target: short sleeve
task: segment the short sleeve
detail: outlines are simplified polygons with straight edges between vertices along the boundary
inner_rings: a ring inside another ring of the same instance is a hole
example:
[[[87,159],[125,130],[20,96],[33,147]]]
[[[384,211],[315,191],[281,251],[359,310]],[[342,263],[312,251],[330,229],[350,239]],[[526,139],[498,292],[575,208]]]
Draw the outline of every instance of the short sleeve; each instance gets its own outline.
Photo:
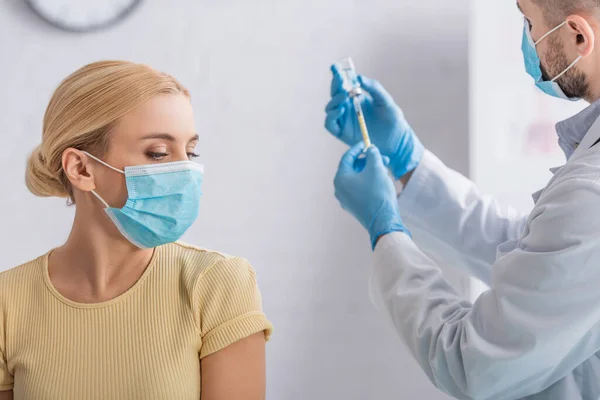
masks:
[[[0,391],[4,391],[12,389],[14,385],[13,377],[10,373],[8,368],[6,356],[5,345],[6,341],[4,327],[4,317],[2,309],[0,307]]]
[[[4,391],[9,390],[13,388],[13,376],[9,373],[7,363],[4,354],[0,354],[0,391]]]
[[[200,276],[195,289],[196,304],[199,304],[199,326],[202,343],[199,358],[203,358],[253,334],[263,331],[268,341],[273,329],[262,310],[261,295],[257,283],[255,271],[247,260],[233,257],[219,261],[210,267]]]

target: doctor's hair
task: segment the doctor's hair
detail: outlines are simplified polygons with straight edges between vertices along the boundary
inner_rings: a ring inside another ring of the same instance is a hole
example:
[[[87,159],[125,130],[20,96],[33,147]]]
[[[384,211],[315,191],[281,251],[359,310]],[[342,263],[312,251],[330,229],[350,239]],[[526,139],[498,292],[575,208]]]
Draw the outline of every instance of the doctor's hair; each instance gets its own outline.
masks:
[[[543,10],[544,17],[550,26],[555,26],[565,21],[565,20],[569,15],[578,14],[598,14],[600,7],[600,0],[531,0]]]
[[[74,203],[73,189],[63,169],[62,158],[64,151],[70,148],[87,151],[101,158],[108,150],[111,131],[119,119],[152,97],[162,94],[182,94],[189,98],[191,94],[174,77],[160,72],[146,65],[123,61],[100,61],[85,66],[70,75],[56,89],[48,105],[44,116],[41,143],[30,155],[26,173],[26,186],[35,196],[68,198]]]

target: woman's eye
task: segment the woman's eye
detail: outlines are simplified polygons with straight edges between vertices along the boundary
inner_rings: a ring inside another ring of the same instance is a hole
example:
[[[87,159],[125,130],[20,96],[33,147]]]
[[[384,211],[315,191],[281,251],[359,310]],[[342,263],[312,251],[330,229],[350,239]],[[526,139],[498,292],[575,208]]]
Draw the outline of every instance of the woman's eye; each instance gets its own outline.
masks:
[[[148,152],[147,155],[150,159],[156,160],[160,160],[165,157],[169,155],[168,153],[158,152]]]
[[[187,155],[189,159],[194,159],[199,157],[199,154],[192,152],[188,152]]]

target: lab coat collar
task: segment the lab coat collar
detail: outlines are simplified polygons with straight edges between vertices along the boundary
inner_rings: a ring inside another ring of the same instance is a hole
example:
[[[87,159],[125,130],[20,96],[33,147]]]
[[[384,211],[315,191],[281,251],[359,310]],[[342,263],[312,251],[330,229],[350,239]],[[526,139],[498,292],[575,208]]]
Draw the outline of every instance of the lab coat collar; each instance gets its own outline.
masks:
[[[543,194],[544,189],[541,189],[532,194],[532,198],[535,205],[536,204],[541,196],[542,192]]]
[[[559,166],[557,167],[553,167],[549,169],[549,170],[553,175],[560,170],[563,166]]]
[[[559,145],[565,154],[568,160],[582,141],[594,123],[600,116],[600,99],[591,104],[586,108],[577,114],[567,119],[556,124],[556,130],[558,137],[558,141]]]
[[[566,137],[574,144],[570,154],[565,153],[567,156],[567,163],[578,158],[587,150],[595,144],[600,138],[600,101],[597,101],[578,114],[568,119],[557,124],[557,134],[562,135],[562,141],[559,137],[559,143],[564,142]],[[536,204],[544,190],[543,189],[531,194],[535,204]],[[559,167],[550,168],[550,172],[554,175],[564,166]],[[575,129],[581,129],[579,134]]]
[[[579,144],[576,148],[569,160],[573,160],[581,156],[585,151],[589,150],[600,137],[600,113],[596,118]]]

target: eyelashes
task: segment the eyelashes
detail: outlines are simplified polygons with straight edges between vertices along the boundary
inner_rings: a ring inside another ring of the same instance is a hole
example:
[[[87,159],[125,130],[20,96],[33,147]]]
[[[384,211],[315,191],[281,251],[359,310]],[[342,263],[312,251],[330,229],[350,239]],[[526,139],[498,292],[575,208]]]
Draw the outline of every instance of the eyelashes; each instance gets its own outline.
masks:
[[[169,155],[168,153],[156,152],[149,152],[145,155],[149,158],[155,161],[158,161],[165,157]]]
[[[159,152],[150,152],[146,153],[146,155],[150,160],[155,161],[159,161],[166,157],[170,155],[169,153]],[[193,159],[200,157],[198,156],[200,155],[194,152],[188,152],[187,155],[190,160]]]

